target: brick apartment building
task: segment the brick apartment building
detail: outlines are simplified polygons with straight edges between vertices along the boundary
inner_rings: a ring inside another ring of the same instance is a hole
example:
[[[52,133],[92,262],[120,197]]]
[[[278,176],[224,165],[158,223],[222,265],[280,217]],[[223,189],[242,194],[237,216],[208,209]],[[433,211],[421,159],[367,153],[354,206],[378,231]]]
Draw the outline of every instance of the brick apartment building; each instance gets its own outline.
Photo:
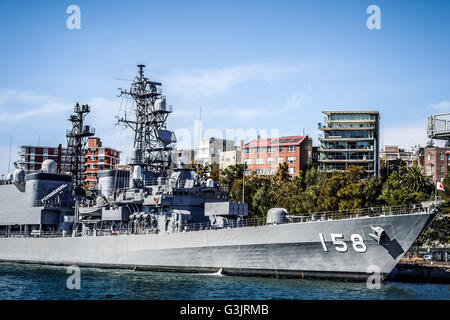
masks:
[[[247,173],[254,171],[260,175],[271,175],[275,173],[281,163],[287,163],[289,168],[289,173],[293,176],[298,176],[300,170],[305,170],[309,164],[311,164],[313,159],[312,148],[312,139],[307,136],[288,136],[288,137],[256,139],[244,145],[242,152],[242,161],[246,163],[248,168]]]
[[[106,147],[102,147],[102,143],[100,138],[89,138],[85,152],[85,171],[86,175],[85,180],[85,185],[91,188],[95,188],[97,184],[98,175],[98,171],[103,170],[109,170],[114,168],[120,161],[120,151],[110,148]]]
[[[424,149],[424,169],[425,175],[430,177],[434,183],[441,180],[443,178],[445,178],[448,172],[448,168],[450,164],[450,147],[428,147]]]
[[[57,172],[62,173],[66,172],[69,168],[69,164],[67,163],[66,158],[67,149],[62,147],[61,143],[57,147],[53,146],[42,146],[24,145],[18,146],[18,155],[17,166],[22,169],[27,173],[36,172],[40,170],[43,162],[48,159],[54,160],[57,164]]]

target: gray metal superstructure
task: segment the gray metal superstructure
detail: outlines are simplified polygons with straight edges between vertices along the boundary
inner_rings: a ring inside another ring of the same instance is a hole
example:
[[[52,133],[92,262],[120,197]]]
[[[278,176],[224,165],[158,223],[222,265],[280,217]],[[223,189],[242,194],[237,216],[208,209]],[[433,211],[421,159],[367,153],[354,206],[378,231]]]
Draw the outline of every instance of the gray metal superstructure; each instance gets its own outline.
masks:
[[[171,154],[176,138],[165,126],[166,117],[172,110],[157,89],[160,84],[144,77],[142,64],[130,91],[121,91],[136,101],[136,119],[119,119],[135,131],[134,150],[127,169],[118,169],[99,172],[98,188],[91,197],[73,194],[72,176],[54,173],[54,164],[48,163],[41,172],[26,175],[18,169],[12,178],[0,185],[0,260],[38,263],[191,272],[216,272],[221,269],[228,274],[303,277],[319,277],[360,280],[367,279],[369,271],[375,268],[385,278],[423,230],[437,214],[437,209],[432,205],[421,204],[394,208],[372,208],[337,214],[316,214],[305,216],[292,216],[283,208],[273,208],[268,211],[266,220],[248,219],[247,204],[230,201],[227,193],[221,190],[219,184],[211,179],[201,179],[183,164],[182,159],[173,159]]]

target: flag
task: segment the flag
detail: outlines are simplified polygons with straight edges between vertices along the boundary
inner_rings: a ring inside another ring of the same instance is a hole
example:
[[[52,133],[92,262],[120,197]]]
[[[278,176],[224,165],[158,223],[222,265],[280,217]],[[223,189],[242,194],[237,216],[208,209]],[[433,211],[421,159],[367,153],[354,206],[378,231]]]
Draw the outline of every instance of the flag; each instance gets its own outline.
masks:
[[[443,184],[441,182],[437,182],[436,189],[439,190],[445,191],[444,188]]]

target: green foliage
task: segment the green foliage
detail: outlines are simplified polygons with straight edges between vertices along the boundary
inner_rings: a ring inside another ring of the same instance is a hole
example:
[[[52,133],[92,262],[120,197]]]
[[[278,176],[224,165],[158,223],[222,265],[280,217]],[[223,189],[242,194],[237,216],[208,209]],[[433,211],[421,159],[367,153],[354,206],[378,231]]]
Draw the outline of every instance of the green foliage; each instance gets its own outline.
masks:
[[[439,213],[439,214],[426,230],[423,232],[413,245],[416,246],[428,245],[429,246],[437,246],[442,245],[447,246],[450,242],[450,216]]]
[[[196,172],[196,173],[199,178],[203,180],[209,177],[211,171],[211,167],[209,164],[203,165],[201,164],[191,163],[187,165],[187,168],[189,168]]]
[[[422,192],[428,194],[432,194],[434,188],[429,177],[425,176],[422,168],[418,166],[414,166],[407,168],[406,174],[404,178],[404,183],[407,188],[415,192]]]

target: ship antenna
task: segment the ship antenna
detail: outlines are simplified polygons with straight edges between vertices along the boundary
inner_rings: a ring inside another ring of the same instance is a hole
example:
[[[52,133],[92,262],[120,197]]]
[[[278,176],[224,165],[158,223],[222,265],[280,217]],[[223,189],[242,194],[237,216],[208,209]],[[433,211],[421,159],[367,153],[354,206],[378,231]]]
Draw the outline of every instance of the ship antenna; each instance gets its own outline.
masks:
[[[133,154],[128,164],[142,167],[143,171],[148,171],[159,174],[163,174],[169,171],[171,164],[171,155],[172,145],[161,135],[167,135],[166,122],[168,114],[172,112],[171,106],[165,106],[165,98],[161,93],[160,87],[162,83],[150,81],[144,75],[145,64],[138,64],[138,75],[132,83],[130,90],[124,90],[120,89],[120,96],[124,96],[132,98],[135,102],[135,119],[131,120],[126,118],[118,118],[118,123],[123,123],[134,131],[134,149]]]
[[[95,130],[89,126],[84,125],[85,116],[90,112],[90,106],[86,104],[80,106],[78,102],[74,108],[74,114],[70,116],[69,121],[72,122],[72,129],[66,131],[67,143],[67,158],[70,164],[70,168],[69,168],[72,178],[72,186],[75,194],[82,194],[81,188],[83,183],[82,160],[84,154],[84,148],[87,142],[87,139],[95,134]]]

